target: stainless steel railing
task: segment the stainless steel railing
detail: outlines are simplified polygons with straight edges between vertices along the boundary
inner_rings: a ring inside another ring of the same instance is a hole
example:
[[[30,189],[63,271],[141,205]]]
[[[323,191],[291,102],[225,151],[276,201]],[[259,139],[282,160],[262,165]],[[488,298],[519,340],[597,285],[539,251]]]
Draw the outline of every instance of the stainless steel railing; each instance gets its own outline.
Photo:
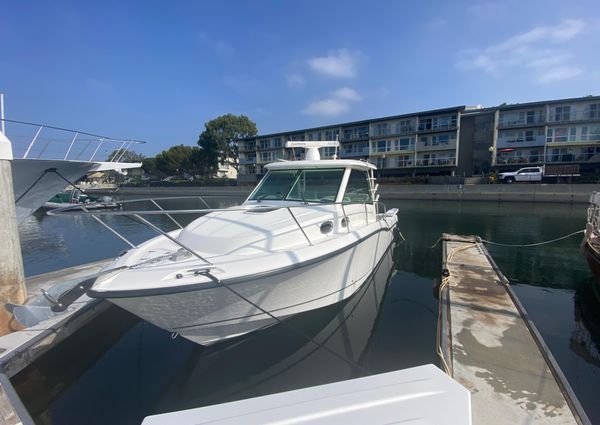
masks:
[[[89,162],[96,161],[119,162],[133,146],[146,143],[144,141],[114,138],[90,133],[82,131],[16,120],[0,119],[3,124],[9,124],[5,133],[13,143],[13,150],[16,158],[28,159],[48,159],[75,160]]]

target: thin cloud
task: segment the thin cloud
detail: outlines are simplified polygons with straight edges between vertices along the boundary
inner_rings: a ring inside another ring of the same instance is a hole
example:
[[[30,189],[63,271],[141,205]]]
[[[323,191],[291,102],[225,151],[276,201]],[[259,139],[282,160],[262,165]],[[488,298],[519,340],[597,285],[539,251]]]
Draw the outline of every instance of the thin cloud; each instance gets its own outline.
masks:
[[[584,71],[580,68],[566,65],[573,62],[572,54],[566,50],[568,43],[584,32],[586,25],[583,20],[567,19],[555,26],[537,26],[526,32],[512,36],[500,43],[480,49],[468,49],[459,53],[460,58],[455,64],[458,69],[466,71],[479,70],[497,77],[525,68],[530,69],[535,80],[540,83],[546,83],[576,77]],[[549,66],[556,68],[548,71]]]
[[[357,75],[356,62],[356,58],[346,49],[340,49],[325,56],[312,58],[308,60],[308,64],[311,69],[317,73],[328,76],[340,78],[352,78]]]
[[[541,75],[538,79],[538,83],[543,84],[569,79],[573,78],[579,75],[583,72],[580,68],[564,66],[548,71]]]
[[[331,92],[331,95],[341,100],[354,101],[358,101],[362,100],[362,97],[353,89],[348,87],[344,87],[339,89],[338,89]]]
[[[331,117],[337,116],[345,113],[350,110],[350,105],[346,102],[340,99],[329,98],[310,102],[307,106],[303,111],[304,114]]]
[[[348,87],[344,87],[330,92],[330,97],[310,102],[302,112],[307,115],[311,115],[327,117],[333,117],[344,114],[350,111],[352,102],[357,102],[362,100],[362,97],[353,89]]]

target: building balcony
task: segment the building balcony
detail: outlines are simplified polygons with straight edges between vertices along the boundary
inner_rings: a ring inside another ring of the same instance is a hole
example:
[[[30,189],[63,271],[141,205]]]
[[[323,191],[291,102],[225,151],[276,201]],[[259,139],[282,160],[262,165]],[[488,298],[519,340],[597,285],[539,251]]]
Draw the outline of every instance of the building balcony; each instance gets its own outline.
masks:
[[[283,146],[277,146],[269,145],[264,147],[258,146],[257,146],[256,150],[260,151],[275,150],[282,150],[283,148]]]
[[[548,141],[547,144],[548,147],[560,147],[579,146],[577,147],[585,146],[589,146],[593,147],[600,146],[600,140],[574,140],[570,141]]]
[[[431,133],[438,132],[451,131],[455,131],[459,128],[457,124],[446,124],[444,125],[438,125],[427,127],[429,126],[419,125],[418,129],[418,133]]]
[[[538,165],[543,164],[543,155],[535,155],[513,156],[504,157],[500,155],[496,157],[495,165],[499,166],[508,165],[520,165],[524,166],[529,165]]]
[[[542,127],[547,123],[543,117],[540,117],[532,120],[519,120],[503,121],[499,121],[497,128],[500,129],[514,128],[537,127]]]
[[[550,113],[548,119],[548,124],[561,124],[574,122],[589,121],[600,121],[600,111],[579,111],[577,112],[572,112],[568,114],[554,114]]]
[[[369,139],[369,134],[367,133],[365,134],[353,134],[346,136],[341,136],[340,142],[360,141],[364,141]]]
[[[600,154],[596,153],[587,153],[557,154],[553,154],[549,153],[546,157],[546,163],[600,163]]]
[[[445,157],[443,158],[429,158],[431,159],[418,158],[416,161],[416,166],[423,167],[451,166],[456,165],[456,157]]]
[[[372,132],[371,137],[377,137],[396,136],[415,133],[416,131],[415,127],[411,126],[396,126],[391,128],[379,131],[375,130]]]
[[[244,159],[240,158],[239,160],[239,164],[242,165],[256,164],[256,158],[246,158]]]
[[[366,148],[361,150],[350,152],[344,151],[340,151],[340,158],[346,158],[361,157],[365,157],[369,155],[369,150],[370,149]]]
[[[455,150],[457,145],[456,142],[454,142],[446,144],[430,144],[426,145],[420,142],[417,146],[417,150],[420,152],[427,151],[427,152],[432,151],[440,151]]]
[[[238,152],[253,152],[256,150],[256,146],[254,145],[248,146],[238,145]]]
[[[379,149],[373,148],[370,153],[370,155],[375,156],[379,156],[389,154],[410,154],[415,152],[415,146],[416,145],[412,144],[407,146],[398,148],[398,149],[391,148],[383,149]]]
[[[546,142],[546,137],[542,135],[543,136],[538,136],[533,139],[535,140],[523,140],[507,139],[503,139],[499,138],[497,141],[497,149],[510,148],[538,147],[544,146]]]

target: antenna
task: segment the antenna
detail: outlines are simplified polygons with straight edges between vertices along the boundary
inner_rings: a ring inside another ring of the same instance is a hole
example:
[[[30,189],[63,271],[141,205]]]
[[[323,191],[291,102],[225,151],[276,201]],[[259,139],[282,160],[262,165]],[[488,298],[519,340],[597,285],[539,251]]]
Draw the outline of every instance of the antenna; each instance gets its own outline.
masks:
[[[318,149],[321,147],[336,147],[336,152],[340,142],[336,141],[287,141],[286,144],[286,148],[291,148],[298,147],[305,148],[306,150],[305,160],[312,161],[316,161],[320,160],[320,154]]]

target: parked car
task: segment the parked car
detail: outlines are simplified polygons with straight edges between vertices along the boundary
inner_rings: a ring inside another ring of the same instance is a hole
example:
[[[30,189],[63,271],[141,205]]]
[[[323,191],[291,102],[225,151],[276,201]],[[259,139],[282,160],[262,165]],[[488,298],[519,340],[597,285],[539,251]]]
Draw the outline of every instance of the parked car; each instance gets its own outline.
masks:
[[[562,177],[568,177],[570,178],[579,176],[579,166],[575,164],[569,164],[565,165],[551,165],[522,168],[516,171],[510,172],[503,172],[498,174],[498,180],[505,183],[526,182],[540,182],[548,178],[556,178],[557,182]]]
[[[513,172],[503,172],[498,175],[500,181],[505,183],[524,182],[538,182],[542,181],[543,175],[543,171],[542,167],[529,167],[527,168],[523,168]]]

